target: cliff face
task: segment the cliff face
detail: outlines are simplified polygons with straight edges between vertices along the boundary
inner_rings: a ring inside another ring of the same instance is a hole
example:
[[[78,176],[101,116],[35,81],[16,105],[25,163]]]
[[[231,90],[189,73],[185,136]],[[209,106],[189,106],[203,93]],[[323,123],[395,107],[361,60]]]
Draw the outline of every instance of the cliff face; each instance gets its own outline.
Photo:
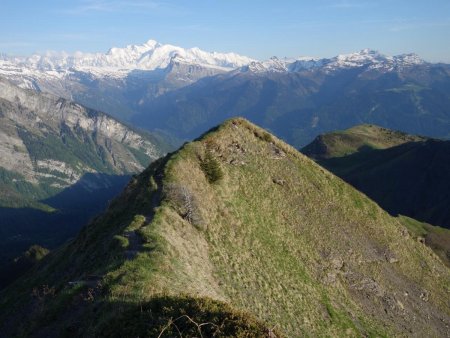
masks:
[[[4,80],[0,80],[0,117],[1,121],[0,132],[0,167],[20,175],[28,182],[37,183],[43,178],[54,181],[49,184],[56,187],[64,187],[77,181],[86,172],[98,172],[118,174],[133,173],[141,170],[151,161],[161,156],[162,152],[155,138],[150,135],[140,134],[105,114],[88,109],[76,103],[47,94],[37,93],[19,88]]]

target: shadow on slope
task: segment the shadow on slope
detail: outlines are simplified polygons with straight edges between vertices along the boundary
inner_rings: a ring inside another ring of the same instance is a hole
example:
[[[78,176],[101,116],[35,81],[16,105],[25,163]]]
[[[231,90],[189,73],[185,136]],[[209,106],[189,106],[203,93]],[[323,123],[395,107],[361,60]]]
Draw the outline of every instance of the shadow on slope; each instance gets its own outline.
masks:
[[[383,208],[393,215],[404,215],[439,226],[450,228],[450,173],[450,141],[429,140],[425,142],[412,142],[386,149],[368,149],[346,156],[320,160],[319,163],[364,193],[379,204]]]
[[[192,337],[196,336],[205,337],[267,337],[274,338],[283,336],[277,330],[271,329],[253,316],[242,311],[238,311],[228,304],[213,299],[182,296],[159,296],[141,305],[121,303],[111,303],[110,307],[115,309],[112,315],[99,326],[98,337],[172,337],[177,336]]]
[[[52,249],[60,245],[69,238],[75,236],[82,225],[86,224],[93,216],[104,210],[111,199],[120,193],[131,177],[127,175],[120,176],[116,175],[87,173],[78,182],[62,191],[56,195],[40,202],[50,206],[57,211],[51,212],[30,208],[0,208],[0,276],[0,287],[4,287],[24,271],[17,272],[13,259],[32,245],[37,244]]]

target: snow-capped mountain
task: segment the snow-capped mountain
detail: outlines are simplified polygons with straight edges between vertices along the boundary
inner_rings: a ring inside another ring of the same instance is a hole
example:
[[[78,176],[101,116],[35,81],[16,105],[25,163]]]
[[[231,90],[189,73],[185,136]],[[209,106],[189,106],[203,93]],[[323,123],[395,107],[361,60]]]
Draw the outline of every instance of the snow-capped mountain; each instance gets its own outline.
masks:
[[[288,62],[285,60],[281,60],[274,56],[268,60],[264,61],[254,61],[249,64],[244,66],[239,69],[242,72],[246,72],[248,71],[257,73],[270,72],[278,72],[280,73],[288,71],[288,66],[287,68]]]
[[[5,58],[6,65],[14,65],[20,67],[47,72],[52,71],[60,72],[75,69],[81,71],[87,71],[95,73],[111,73],[115,72],[124,73],[131,70],[153,70],[166,68],[170,63],[173,58],[175,58],[182,62],[186,63],[227,70],[246,65],[254,60],[250,58],[233,53],[227,53],[207,52],[195,47],[187,49],[167,44],[163,44],[150,40],[141,45],[129,45],[123,48],[112,48],[106,53],[87,53],[77,52],[71,55],[63,52],[59,53],[50,52],[42,55],[36,54],[29,57],[15,57]]]
[[[94,109],[106,111],[119,118],[124,119],[135,112],[137,106],[168,91],[188,85],[204,77],[230,71],[255,61],[250,58],[233,53],[206,52],[198,48],[183,48],[150,40],[141,45],[130,45],[123,48],[111,48],[107,53],[85,53],[79,52],[72,54],[51,52],[43,54],[37,54],[27,57],[14,57],[0,56],[0,76],[5,77],[20,87],[54,94],[58,96],[77,101]]]
[[[340,69],[345,69],[365,66],[369,69],[378,69],[386,71],[390,71],[394,69],[427,63],[415,54],[404,54],[396,56],[390,56],[384,55],[374,50],[368,49],[364,49],[359,52],[347,54],[343,54],[330,58],[300,57],[296,59],[280,59],[273,57],[265,61],[254,61],[238,69],[242,72],[264,73],[265,72],[297,72],[305,70],[310,70],[321,69],[326,72],[330,72]]]
[[[267,73],[276,73],[281,75],[285,73],[311,72],[330,73],[343,69],[361,67],[365,70],[376,70],[382,72],[388,72],[426,63],[416,55],[410,54],[395,56],[387,56],[372,50],[366,49],[356,53],[340,55],[330,58],[299,57],[294,59],[273,57],[268,60],[260,61],[233,53],[206,52],[198,48],[183,48],[150,40],[140,45],[130,45],[123,48],[111,48],[107,53],[85,53],[79,52],[72,54],[51,52],[43,54],[37,54],[27,57],[12,57],[0,56],[0,77],[5,77],[20,87],[53,94],[68,99],[73,100],[97,110],[105,111],[122,120],[127,120],[133,115],[143,110],[152,100],[169,92],[192,84],[201,79],[225,73],[232,75],[240,73],[262,76]]]
[[[331,70],[338,68],[347,68],[367,66],[370,69],[376,69],[393,70],[394,68],[398,68],[417,65],[426,63],[417,54],[405,54],[394,56],[387,56],[378,52],[378,51],[368,49],[364,49],[359,52],[355,53],[340,55],[327,60],[325,59],[322,60],[323,64],[326,69]]]
[[[17,77],[25,77],[23,83],[17,83],[23,87],[32,87],[36,85],[36,78],[61,78],[76,71],[88,73],[98,77],[124,77],[133,71],[151,71],[165,69],[173,63],[197,66],[213,69],[215,73],[224,72],[237,69],[243,72],[251,71],[256,73],[269,72],[297,72],[302,70],[322,68],[329,71],[341,68],[359,67],[368,65],[372,68],[383,68],[388,70],[394,67],[408,66],[425,63],[416,54],[407,54],[396,56],[387,56],[373,50],[365,49],[355,53],[339,55],[332,58],[323,58],[301,57],[293,59],[272,57],[268,60],[260,61],[234,53],[206,52],[196,47],[187,49],[169,44],[161,44],[154,40],[149,40],[145,43],[140,45],[129,45],[123,48],[111,48],[107,53],[89,53],[77,52],[73,54],[62,52],[48,52],[44,54],[36,54],[26,57],[16,57],[0,56],[0,74],[17,81]]]

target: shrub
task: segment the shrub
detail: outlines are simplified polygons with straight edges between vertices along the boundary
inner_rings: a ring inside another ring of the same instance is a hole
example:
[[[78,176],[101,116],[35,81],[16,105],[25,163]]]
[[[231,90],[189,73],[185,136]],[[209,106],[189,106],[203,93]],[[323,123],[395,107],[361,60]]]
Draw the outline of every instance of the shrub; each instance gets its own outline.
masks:
[[[214,156],[211,151],[207,150],[204,157],[201,161],[201,168],[205,174],[207,178],[210,183],[214,183],[218,181],[223,178],[223,172],[219,162]]]
[[[26,258],[32,262],[36,262],[42,260],[50,251],[46,248],[42,247],[38,245],[33,245],[29,247],[29,249],[24,253],[24,257]]]
[[[114,238],[114,247],[118,247],[117,246],[123,249],[126,249],[129,245],[129,241],[126,237],[119,235],[115,235]]]
[[[268,143],[273,142],[273,139],[271,134],[265,131],[261,131],[255,130],[254,133],[254,135],[258,138],[263,141],[270,142]]]
[[[173,205],[176,208],[179,215],[193,225],[199,228],[203,227],[204,223],[200,213],[196,197],[195,197],[187,187],[181,185],[175,184],[170,184],[165,187],[164,192],[165,196]]]

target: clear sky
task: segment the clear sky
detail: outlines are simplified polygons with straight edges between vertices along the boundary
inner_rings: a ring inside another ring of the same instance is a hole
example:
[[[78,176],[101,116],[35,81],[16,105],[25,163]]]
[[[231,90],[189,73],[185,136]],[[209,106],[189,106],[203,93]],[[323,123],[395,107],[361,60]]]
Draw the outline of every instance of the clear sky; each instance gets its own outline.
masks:
[[[327,57],[369,48],[391,55],[414,52],[429,61],[441,61],[450,63],[450,0],[277,0],[177,0],[0,0],[0,52],[15,55],[23,55],[50,50],[73,52],[78,50],[88,52],[104,52],[113,46],[122,47],[128,44],[139,44],[151,39],[184,47],[197,47],[209,51],[232,51],[259,59],[264,59],[274,55],[292,57],[301,55]]]

